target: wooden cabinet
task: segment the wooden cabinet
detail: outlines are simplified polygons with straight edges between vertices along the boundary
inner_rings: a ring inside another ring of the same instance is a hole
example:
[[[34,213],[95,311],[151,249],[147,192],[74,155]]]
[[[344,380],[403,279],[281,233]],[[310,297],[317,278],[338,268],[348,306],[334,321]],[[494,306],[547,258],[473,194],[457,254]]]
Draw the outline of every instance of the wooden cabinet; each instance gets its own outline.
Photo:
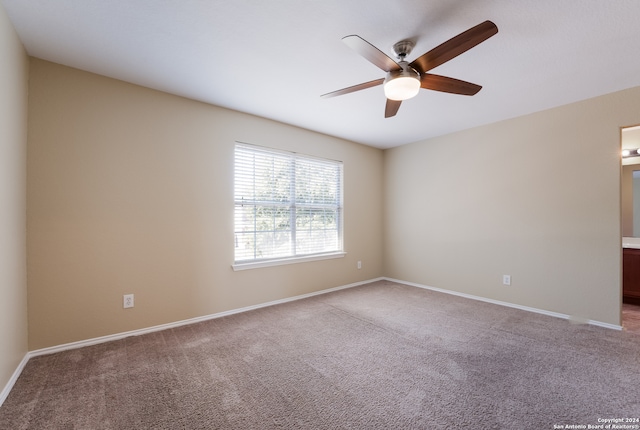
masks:
[[[623,248],[623,302],[640,305],[640,249],[630,248]]]

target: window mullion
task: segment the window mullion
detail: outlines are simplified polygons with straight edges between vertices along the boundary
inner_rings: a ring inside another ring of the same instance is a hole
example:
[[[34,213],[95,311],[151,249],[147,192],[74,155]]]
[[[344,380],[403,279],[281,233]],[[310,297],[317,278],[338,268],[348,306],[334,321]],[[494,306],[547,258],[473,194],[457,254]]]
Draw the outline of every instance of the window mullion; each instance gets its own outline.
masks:
[[[292,156],[291,161],[290,173],[291,181],[290,179],[289,212],[290,219],[291,239],[291,248],[293,256],[297,255],[297,237],[296,233],[297,229],[296,214],[297,207],[296,194],[297,179],[296,158]]]
[[[252,153],[252,194],[254,202],[253,205],[253,244],[257,243],[258,238],[257,237],[257,206],[255,201],[256,197],[257,184],[256,177],[256,155]],[[253,256],[254,260],[257,259],[257,247],[253,246]]]

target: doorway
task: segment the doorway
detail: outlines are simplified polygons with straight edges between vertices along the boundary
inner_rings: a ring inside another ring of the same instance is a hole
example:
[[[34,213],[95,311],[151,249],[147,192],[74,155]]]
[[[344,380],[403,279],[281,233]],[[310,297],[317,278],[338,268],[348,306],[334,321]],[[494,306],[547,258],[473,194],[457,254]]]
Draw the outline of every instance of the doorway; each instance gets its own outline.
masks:
[[[640,334],[640,126],[621,128],[622,169],[621,180],[621,197],[623,261],[622,281],[623,285],[622,326],[627,331]]]

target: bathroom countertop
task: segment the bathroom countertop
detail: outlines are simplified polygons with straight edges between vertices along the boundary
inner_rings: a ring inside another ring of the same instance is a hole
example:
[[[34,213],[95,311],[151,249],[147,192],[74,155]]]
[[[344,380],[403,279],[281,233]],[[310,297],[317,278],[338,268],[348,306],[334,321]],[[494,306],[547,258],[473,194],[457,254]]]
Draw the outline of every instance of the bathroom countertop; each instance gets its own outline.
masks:
[[[625,248],[629,248],[640,249],[640,238],[632,237],[623,237],[622,240],[622,247]]]

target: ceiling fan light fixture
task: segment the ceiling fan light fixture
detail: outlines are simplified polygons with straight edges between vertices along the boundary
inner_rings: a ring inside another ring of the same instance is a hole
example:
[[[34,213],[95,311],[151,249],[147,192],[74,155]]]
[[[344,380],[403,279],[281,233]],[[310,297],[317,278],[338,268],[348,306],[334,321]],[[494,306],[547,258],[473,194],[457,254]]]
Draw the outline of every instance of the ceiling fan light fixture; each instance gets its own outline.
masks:
[[[416,96],[420,89],[421,83],[419,74],[412,69],[407,67],[397,71],[390,71],[384,83],[384,92],[387,99],[398,101],[406,100]]]

